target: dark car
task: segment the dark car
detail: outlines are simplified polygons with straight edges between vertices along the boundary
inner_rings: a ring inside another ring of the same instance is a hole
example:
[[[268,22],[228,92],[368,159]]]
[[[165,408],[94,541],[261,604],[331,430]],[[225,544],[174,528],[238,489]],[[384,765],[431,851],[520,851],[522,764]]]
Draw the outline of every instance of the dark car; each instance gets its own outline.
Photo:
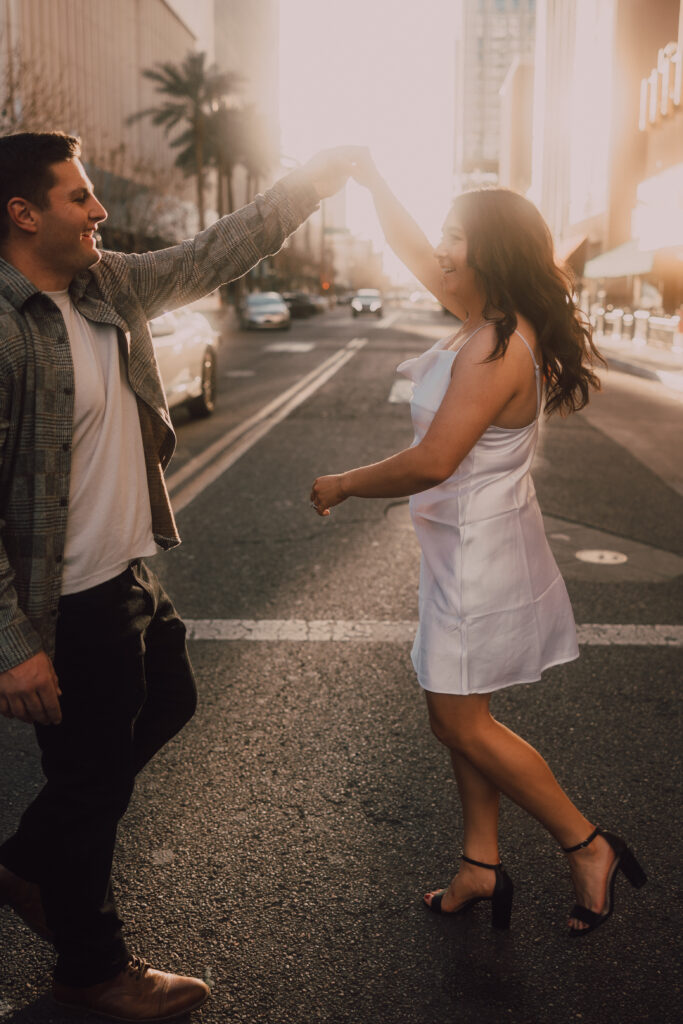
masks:
[[[352,314],[355,317],[362,314],[372,314],[382,318],[383,312],[383,304],[382,295],[378,289],[358,289],[351,303]]]
[[[283,292],[283,298],[287,305],[293,318],[303,318],[312,316],[319,311],[315,301],[313,297],[307,293],[301,291]]]
[[[246,295],[241,304],[239,311],[240,326],[244,329],[278,329],[287,330],[290,326],[290,312],[281,294],[277,292],[253,292]]]

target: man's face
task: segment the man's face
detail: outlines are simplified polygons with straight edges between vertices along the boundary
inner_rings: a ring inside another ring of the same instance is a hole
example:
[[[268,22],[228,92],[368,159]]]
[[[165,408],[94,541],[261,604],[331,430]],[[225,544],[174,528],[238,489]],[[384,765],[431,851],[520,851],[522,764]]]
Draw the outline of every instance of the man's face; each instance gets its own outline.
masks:
[[[100,254],[96,247],[95,234],[99,222],[106,220],[107,212],[94,196],[93,187],[79,159],[60,161],[50,166],[55,182],[49,191],[47,208],[36,211],[38,218],[38,229],[36,233],[37,250],[43,265],[65,279],[69,283],[75,275],[99,261]]]

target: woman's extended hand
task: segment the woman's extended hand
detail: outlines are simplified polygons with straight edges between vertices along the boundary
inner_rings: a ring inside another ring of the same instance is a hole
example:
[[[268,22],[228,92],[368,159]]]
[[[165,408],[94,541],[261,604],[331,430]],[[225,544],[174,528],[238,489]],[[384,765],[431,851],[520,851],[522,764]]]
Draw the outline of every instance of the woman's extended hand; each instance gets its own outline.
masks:
[[[372,158],[369,148],[365,147],[358,147],[353,159],[352,176],[359,184],[369,188],[380,178],[379,172],[376,167]]]
[[[315,480],[310,496],[311,504],[320,516],[330,516],[330,508],[341,503],[347,496],[343,491],[341,483],[342,478],[341,474],[336,474],[319,477]]]

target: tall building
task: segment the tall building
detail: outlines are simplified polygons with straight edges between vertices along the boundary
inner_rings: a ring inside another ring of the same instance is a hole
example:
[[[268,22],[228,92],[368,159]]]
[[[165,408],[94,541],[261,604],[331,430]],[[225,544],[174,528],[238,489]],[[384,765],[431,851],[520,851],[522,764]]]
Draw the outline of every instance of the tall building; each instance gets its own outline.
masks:
[[[501,152],[501,89],[515,59],[527,64],[532,61],[534,49],[536,0],[462,0],[460,23],[456,41],[456,77],[454,182],[456,192],[483,184],[498,182]]]
[[[534,67],[530,61],[515,57],[508,71],[500,90],[501,114],[498,179],[499,184],[526,195],[531,183],[532,163],[533,97]]]
[[[241,75],[240,103],[256,112],[259,123],[259,133],[269,166],[256,183],[252,182],[246,169],[241,165],[236,168],[233,177],[234,203],[238,207],[249,201],[255,188],[262,188],[278,176],[280,145],[278,81],[279,77],[279,0],[214,0],[212,28],[213,36],[213,59],[220,69]]]
[[[214,59],[220,68],[240,74],[244,78],[241,93],[242,102],[258,111],[261,122],[261,137],[271,158],[269,172],[260,178],[258,187],[263,187],[291,169],[280,164],[279,84],[280,0],[214,0]],[[260,287],[267,283],[285,288],[288,275],[292,284],[314,291],[332,291],[341,273],[339,240],[344,236],[345,216],[343,195],[323,201],[319,210],[287,241],[280,257],[266,261],[250,275],[250,283]],[[250,182],[244,168],[237,166],[234,177],[235,206],[241,205],[251,198]]]
[[[245,102],[256,106],[265,119],[267,130],[272,137],[279,155],[279,26],[280,6],[278,0],[215,0],[214,21],[214,59],[220,68],[241,74],[244,79],[242,94]]]
[[[545,216],[559,246],[571,248],[585,238],[590,254],[620,246],[631,238],[631,220],[638,184],[645,174],[646,140],[637,123],[642,79],[650,74],[663,40],[677,39],[680,0],[572,0],[538,0],[535,66],[532,183],[530,195]]]

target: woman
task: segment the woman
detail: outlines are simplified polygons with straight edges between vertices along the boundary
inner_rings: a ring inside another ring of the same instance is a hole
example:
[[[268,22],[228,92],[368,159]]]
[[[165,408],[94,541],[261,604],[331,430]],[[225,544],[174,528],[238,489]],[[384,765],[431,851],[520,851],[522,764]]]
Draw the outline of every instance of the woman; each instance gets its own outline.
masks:
[[[491,900],[493,926],[509,927],[513,887],[498,858],[499,793],[503,793],[542,823],[566,852],[577,899],[569,919],[570,934],[577,937],[594,930],[611,916],[616,873],[620,867],[634,886],[645,884],[645,875],[622,839],[593,826],[568,799],[539,753],[489,714],[490,694],[506,686],[539,680],[543,669],[578,657],[574,620],[566,590],[548,545],[530,474],[544,394],[546,414],[582,409],[599,382],[589,363],[599,356],[573,302],[569,282],[554,262],[551,234],[536,208],[522,196],[500,188],[463,194],[452,205],[436,252],[381,178],[367,154],[357,164],[355,179],[370,188],[386,239],[405,264],[440,303],[464,322],[458,331],[398,368],[416,384],[411,409],[415,430],[414,445],[374,465],[316,479],[310,498],[320,516],[349,497],[388,498],[410,495],[411,515],[422,550],[420,581],[420,624],[411,656],[425,694],[433,733],[449,749],[462,805],[464,831],[462,864],[447,888],[425,894],[426,906],[441,913],[458,913],[482,900]]]

